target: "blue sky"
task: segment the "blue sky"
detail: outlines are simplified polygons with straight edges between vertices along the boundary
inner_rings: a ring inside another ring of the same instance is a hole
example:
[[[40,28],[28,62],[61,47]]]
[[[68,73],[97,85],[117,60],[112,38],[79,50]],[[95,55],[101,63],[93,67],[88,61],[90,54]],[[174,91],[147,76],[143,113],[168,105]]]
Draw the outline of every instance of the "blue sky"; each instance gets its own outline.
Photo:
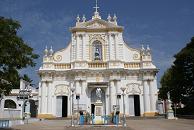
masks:
[[[149,44],[153,55],[153,61],[160,70],[158,74],[158,82],[165,71],[172,64],[174,55],[190,41],[190,38],[194,36],[194,7],[193,9],[194,0],[99,0],[100,14],[104,20],[106,19],[108,14],[116,14],[118,18],[118,24],[125,27],[124,34],[124,40],[131,47],[141,48],[141,43],[145,45]],[[34,80],[34,84],[39,82],[37,71],[41,65],[43,51],[46,45],[48,46],[52,46],[55,51],[66,47],[71,38],[69,27],[75,26],[76,17],[78,13],[81,17],[85,13],[87,20],[90,19],[94,11],[93,7],[95,4],[95,0],[0,0],[0,16],[16,19],[21,23],[22,27],[19,31],[19,35],[32,47],[34,48],[35,53],[38,53],[41,57],[36,61],[38,65],[34,68],[28,68],[21,71],[21,73],[26,73]]]

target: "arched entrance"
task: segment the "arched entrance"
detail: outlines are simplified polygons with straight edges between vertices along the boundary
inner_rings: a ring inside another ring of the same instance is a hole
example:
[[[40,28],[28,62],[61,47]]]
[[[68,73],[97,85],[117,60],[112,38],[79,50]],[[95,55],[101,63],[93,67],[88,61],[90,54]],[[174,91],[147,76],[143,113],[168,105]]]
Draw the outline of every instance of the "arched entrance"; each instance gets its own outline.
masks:
[[[56,116],[59,117],[67,117],[68,115],[68,96],[57,96],[56,103]]]
[[[56,102],[56,117],[67,117],[68,115],[68,97],[70,90],[69,92],[69,88],[68,85],[63,84],[59,84],[61,85],[57,85],[55,88]]]
[[[95,104],[97,100],[97,97],[96,92],[97,88],[94,88],[91,92],[91,114],[94,114],[95,112]],[[103,88],[99,88],[101,89],[101,100],[103,104],[104,109],[102,110],[104,110],[103,113],[105,113],[105,109],[106,105],[105,107],[106,103],[105,94],[105,90]]]
[[[138,95],[130,95],[128,96],[129,102],[129,115],[134,116],[140,116],[140,96]]]

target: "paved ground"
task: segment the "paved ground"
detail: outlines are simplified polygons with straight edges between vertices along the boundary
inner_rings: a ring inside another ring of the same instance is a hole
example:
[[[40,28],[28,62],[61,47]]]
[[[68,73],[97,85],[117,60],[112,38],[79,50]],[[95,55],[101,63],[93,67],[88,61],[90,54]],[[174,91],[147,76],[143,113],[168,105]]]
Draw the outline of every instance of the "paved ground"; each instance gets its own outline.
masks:
[[[13,127],[14,129],[21,130],[193,130],[194,128],[194,120],[186,120],[182,119],[176,120],[156,119],[148,119],[144,120],[127,120],[127,128],[117,127],[112,126],[106,127],[90,127],[86,126],[78,127],[70,127],[70,123],[72,122],[65,120],[47,120],[39,122],[30,123],[30,124],[21,125]]]
[[[160,119],[162,120],[128,120],[127,123],[130,128],[134,130],[194,130],[194,120],[186,120],[182,119],[174,120]]]

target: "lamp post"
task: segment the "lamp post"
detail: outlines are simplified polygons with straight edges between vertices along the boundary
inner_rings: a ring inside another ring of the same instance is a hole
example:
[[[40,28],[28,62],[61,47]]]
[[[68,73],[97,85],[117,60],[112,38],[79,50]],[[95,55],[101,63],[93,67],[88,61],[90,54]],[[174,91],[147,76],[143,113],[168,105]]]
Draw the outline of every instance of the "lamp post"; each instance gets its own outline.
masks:
[[[74,95],[75,87],[71,87],[72,97],[72,111],[71,122],[71,126],[74,126],[74,121],[73,117],[74,109]]]
[[[22,99],[23,100],[22,113],[22,118],[25,119],[24,113],[25,101],[28,101],[26,102],[27,106],[25,112],[26,113],[28,118],[29,118],[30,114],[30,104],[29,99],[32,98],[32,90],[27,87],[24,89],[20,89],[19,91],[19,95],[17,96],[18,100]]]
[[[123,93],[122,92],[123,100],[123,127],[126,127],[126,121],[125,108],[124,96],[125,94],[124,93],[126,89],[126,87],[121,87],[121,89]]]

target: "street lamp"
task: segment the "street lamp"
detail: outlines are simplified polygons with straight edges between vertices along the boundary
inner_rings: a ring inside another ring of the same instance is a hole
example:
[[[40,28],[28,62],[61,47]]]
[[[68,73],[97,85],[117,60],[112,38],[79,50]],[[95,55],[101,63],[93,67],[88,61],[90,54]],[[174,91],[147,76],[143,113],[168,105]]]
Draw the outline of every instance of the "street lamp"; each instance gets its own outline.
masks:
[[[74,126],[74,121],[73,117],[74,109],[74,95],[75,87],[71,87],[72,97],[72,115],[71,122],[71,126]]]
[[[25,119],[24,113],[25,101],[27,101],[26,104],[27,106],[25,112],[28,116],[27,116],[29,119],[30,111],[30,106],[29,99],[32,98],[32,90],[27,87],[24,89],[20,89],[19,91],[19,95],[17,96],[18,100],[22,99],[23,100],[22,113],[22,118]]]
[[[124,96],[125,94],[124,93],[126,89],[126,87],[121,87],[121,89],[123,93],[122,92],[123,100],[123,127],[126,127],[126,121],[125,108]]]

